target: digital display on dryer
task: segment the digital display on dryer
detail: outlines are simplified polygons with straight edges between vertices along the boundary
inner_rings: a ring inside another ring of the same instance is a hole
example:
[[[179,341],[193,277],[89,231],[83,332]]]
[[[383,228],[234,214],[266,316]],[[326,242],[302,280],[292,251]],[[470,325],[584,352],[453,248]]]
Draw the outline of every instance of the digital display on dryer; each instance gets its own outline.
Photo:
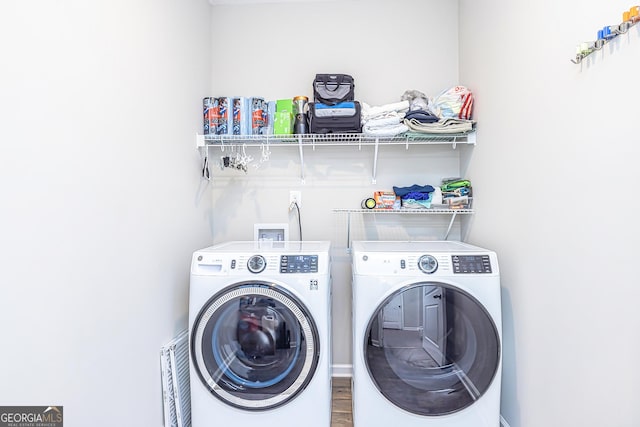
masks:
[[[282,255],[280,265],[280,273],[318,273],[318,255]]]
[[[453,272],[459,274],[475,274],[492,273],[492,270],[489,255],[452,255]]]

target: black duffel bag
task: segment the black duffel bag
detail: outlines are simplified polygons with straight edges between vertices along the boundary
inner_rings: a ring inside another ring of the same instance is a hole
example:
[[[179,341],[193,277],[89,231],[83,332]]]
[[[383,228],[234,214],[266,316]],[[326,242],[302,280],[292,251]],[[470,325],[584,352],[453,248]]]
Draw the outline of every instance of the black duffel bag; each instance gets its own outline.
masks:
[[[355,86],[353,77],[346,74],[317,74],[313,82],[314,101],[317,102],[328,105],[333,105],[347,101],[354,101],[354,90]]]
[[[361,132],[361,107],[359,101],[351,101],[331,106],[318,103],[309,103],[309,110],[308,114],[309,120],[309,129],[310,133],[318,134],[337,133],[357,133]]]

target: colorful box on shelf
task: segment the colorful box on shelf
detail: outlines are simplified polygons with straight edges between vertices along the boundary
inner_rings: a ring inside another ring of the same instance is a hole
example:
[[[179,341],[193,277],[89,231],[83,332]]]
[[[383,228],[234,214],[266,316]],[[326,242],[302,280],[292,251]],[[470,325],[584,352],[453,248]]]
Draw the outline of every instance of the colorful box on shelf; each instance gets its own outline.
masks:
[[[447,203],[449,209],[455,210],[460,209],[469,209],[471,206],[471,199],[467,196],[459,196],[457,197],[453,197],[444,199]]]
[[[396,203],[396,199],[398,199],[393,191],[375,191],[373,197],[376,203],[376,209],[393,209]]]

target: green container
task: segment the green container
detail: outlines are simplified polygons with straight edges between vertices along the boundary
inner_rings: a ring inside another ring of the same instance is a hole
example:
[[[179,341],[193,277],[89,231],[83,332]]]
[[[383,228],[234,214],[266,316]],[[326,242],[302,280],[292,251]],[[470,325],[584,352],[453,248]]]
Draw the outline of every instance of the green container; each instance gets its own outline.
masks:
[[[293,100],[291,99],[281,99],[276,101],[276,112],[285,112],[287,111],[292,113],[293,111]]]
[[[274,118],[273,133],[276,135],[288,135],[293,133],[293,121],[294,117],[293,112],[293,104],[292,99],[282,99],[276,101],[276,110],[274,114]]]

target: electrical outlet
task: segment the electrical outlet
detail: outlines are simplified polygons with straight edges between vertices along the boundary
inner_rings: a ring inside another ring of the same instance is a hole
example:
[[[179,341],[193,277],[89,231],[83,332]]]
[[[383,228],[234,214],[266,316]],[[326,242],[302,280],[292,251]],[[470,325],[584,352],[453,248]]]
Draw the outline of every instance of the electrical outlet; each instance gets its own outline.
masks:
[[[300,207],[301,209],[301,192],[299,191],[295,191],[291,190],[290,193],[289,200],[289,204],[290,208],[292,208],[294,203],[296,203],[299,209]]]

